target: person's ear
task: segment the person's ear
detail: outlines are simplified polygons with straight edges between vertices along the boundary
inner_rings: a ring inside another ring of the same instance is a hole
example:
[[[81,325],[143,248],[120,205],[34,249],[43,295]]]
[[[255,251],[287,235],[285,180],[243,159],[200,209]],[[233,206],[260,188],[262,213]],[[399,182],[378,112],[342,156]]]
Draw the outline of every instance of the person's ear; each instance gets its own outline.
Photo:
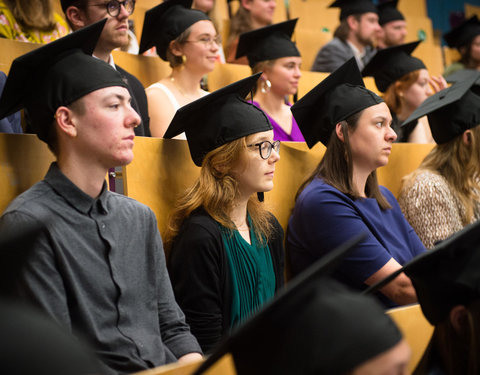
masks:
[[[251,8],[253,0],[241,0],[241,6],[249,11],[251,10]]]
[[[169,43],[169,48],[172,54],[179,57],[183,55],[183,51],[181,49],[179,45],[179,43],[174,40]]]
[[[471,145],[472,139],[472,132],[469,128],[468,130],[464,131],[462,135],[462,139],[465,145]]]
[[[353,15],[351,15],[347,17],[346,21],[348,25],[350,30],[357,31],[358,29],[359,22],[355,16]]]
[[[457,333],[461,334],[465,331],[468,326],[468,312],[467,308],[463,305],[457,305],[451,309],[449,316],[450,322]]]
[[[341,123],[337,123],[335,128],[336,134],[339,139],[341,142],[345,142],[344,131]]]
[[[57,126],[61,132],[72,138],[76,137],[78,132],[76,124],[76,120],[73,111],[65,106],[60,106],[57,110],[55,114],[55,118]]]
[[[84,27],[87,26],[86,14],[83,10],[78,8],[79,7],[71,6],[67,8],[65,12],[65,16],[70,22],[74,31]]]

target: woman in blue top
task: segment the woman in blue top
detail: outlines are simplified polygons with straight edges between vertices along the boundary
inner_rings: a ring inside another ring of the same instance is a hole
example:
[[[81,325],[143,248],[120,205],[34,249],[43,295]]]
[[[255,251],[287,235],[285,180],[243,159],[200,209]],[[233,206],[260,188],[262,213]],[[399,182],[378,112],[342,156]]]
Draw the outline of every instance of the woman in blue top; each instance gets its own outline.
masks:
[[[310,148],[320,140],[327,148],[324,157],[314,172],[300,188],[289,224],[287,243],[293,275],[299,273],[319,258],[358,233],[365,232],[368,236],[343,262],[336,273],[336,278],[358,290],[362,290],[400,268],[403,264],[424,251],[424,247],[412,228],[405,219],[392,193],[377,184],[376,169],[387,164],[396,135],[391,126],[392,118],[387,106],[380,97],[365,88],[357,66],[353,58],[332,74],[292,107],[292,111]],[[416,294],[408,277],[402,274],[382,289],[378,296],[386,306],[416,302]]]

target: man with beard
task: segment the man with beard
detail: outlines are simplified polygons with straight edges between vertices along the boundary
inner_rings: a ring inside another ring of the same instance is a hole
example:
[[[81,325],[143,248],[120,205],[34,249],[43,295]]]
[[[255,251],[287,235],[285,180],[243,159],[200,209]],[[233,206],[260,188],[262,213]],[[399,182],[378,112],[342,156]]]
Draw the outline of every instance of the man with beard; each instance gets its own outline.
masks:
[[[354,56],[361,71],[365,65],[376,51],[372,47],[376,33],[381,29],[378,22],[377,7],[369,0],[337,0],[328,7],[337,7],[341,8],[340,19],[341,23],[335,31],[334,35],[334,39],[321,48],[316,57],[311,71],[328,72],[332,72],[352,57]]]
[[[392,0],[379,4],[378,7],[379,23],[381,27],[377,34],[377,48],[381,49],[404,44],[405,38],[407,34],[407,23],[402,13],[397,8],[398,0]]]

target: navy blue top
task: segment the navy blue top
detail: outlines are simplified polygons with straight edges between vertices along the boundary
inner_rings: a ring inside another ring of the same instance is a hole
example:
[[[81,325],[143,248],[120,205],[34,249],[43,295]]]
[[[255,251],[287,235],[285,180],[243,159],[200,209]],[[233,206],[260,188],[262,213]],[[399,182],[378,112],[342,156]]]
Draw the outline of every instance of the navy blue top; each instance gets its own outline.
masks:
[[[23,133],[23,130],[21,126],[21,119],[20,112],[16,112],[4,118],[0,119],[0,133]],[[3,92],[4,87],[7,79],[5,73],[0,71],[0,97]]]
[[[383,186],[380,187],[382,193],[391,205],[393,209],[382,210],[374,198],[353,199],[330,185],[326,184],[321,178],[315,178],[311,183],[307,185],[297,199],[289,224],[287,239],[287,246],[289,251],[293,275],[299,273],[325,254],[361,232],[366,232],[368,236],[343,262],[334,276],[342,282],[358,290],[362,290],[366,288],[364,281],[380,269],[392,258],[402,265],[426,250],[411,226],[404,217],[396,200],[391,192]],[[382,295],[378,296],[387,307],[395,306],[395,304]]]

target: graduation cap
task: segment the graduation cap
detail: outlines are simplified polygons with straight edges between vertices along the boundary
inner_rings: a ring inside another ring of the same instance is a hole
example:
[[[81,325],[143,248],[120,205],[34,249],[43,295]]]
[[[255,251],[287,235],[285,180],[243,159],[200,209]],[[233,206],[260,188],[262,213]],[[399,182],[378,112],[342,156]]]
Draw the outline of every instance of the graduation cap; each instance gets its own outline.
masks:
[[[475,127],[480,124],[480,87],[478,84],[479,73],[476,71],[467,71],[464,76],[465,80],[454,83],[453,85],[429,97],[402,123],[402,127],[407,125],[426,115],[427,115],[433,138],[437,144],[446,143],[462,133],[466,130]]]
[[[253,88],[261,74],[261,72],[224,87],[178,109],[163,138],[172,138],[185,131],[192,159],[197,166],[201,166],[206,154],[222,145],[245,136],[256,133],[271,130],[272,126],[264,112],[244,99]]]
[[[398,0],[391,0],[380,3],[377,7],[378,9],[379,20],[379,24],[382,26],[392,21],[405,20],[403,15],[397,8]]]
[[[162,3],[147,11],[145,15],[139,50],[139,54],[144,52],[154,46],[155,46],[158,54],[163,60],[167,61],[166,53],[169,46],[170,42],[174,40],[182,33],[195,23],[202,20],[209,20],[209,18],[205,13],[198,10],[191,9],[192,0],[167,0]]]
[[[446,81],[449,83],[454,83],[471,79],[472,76],[472,72],[476,72],[478,73],[479,72],[473,69],[468,69],[464,68],[466,69],[461,69],[454,72],[445,77]]]
[[[247,56],[250,67],[254,67],[259,62],[277,59],[283,57],[300,56],[300,53],[291,38],[295,28],[298,18],[294,19],[246,32],[240,35],[236,55],[237,59],[243,56]]]
[[[410,278],[416,291],[419,303],[426,318],[433,325],[439,324],[448,318],[450,310],[457,305],[467,305],[472,301],[480,299],[480,275],[478,271],[480,266],[480,220],[467,226],[447,239],[441,242],[432,249],[418,256],[388,277],[367,289],[364,293],[370,293],[383,287],[403,272]]]
[[[426,69],[424,63],[419,59],[410,55],[422,41],[408,43],[379,50],[367,64],[362,71],[362,76],[373,76],[377,87],[381,92],[385,92],[391,84],[410,72],[421,69]]]
[[[331,5],[330,3],[329,8],[341,8],[340,16],[340,20],[344,19],[351,15],[360,14],[369,12],[378,13],[377,8],[371,0],[335,0]]]
[[[476,15],[465,21],[461,24],[443,35],[444,39],[450,48],[459,48],[465,46],[469,44],[473,38],[480,34],[480,22]]]
[[[0,118],[7,116],[23,108],[27,110],[32,120],[33,129],[40,139],[47,142],[49,130],[52,124],[57,108],[63,105],[67,106],[91,92],[103,88],[113,86],[120,86],[127,87],[120,74],[108,64],[89,55],[93,52],[106,20],[104,19],[41,47],[17,58],[13,62],[0,101]]]
[[[200,375],[225,354],[230,352],[233,357],[237,374],[241,375],[326,374],[331,375],[348,373],[359,365],[395,346],[402,338],[401,333],[376,300],[351,291],[337,282],[327,277],[348,253],[364,238],[362,234],[328,254],[290,282],[273,300],[236,330],[230,337],[226,338],[198,369],[193,375]]]
[[[293,115],[304,137],[309,148],[312,148],[318,141],[327,146],[331,134],[338,122],[345,120],[354,114],[366,108],[383,102],[382,98],[365,88],[363,80],[357,64],[355,58],[350,59],[294,104],[291,108]]]

